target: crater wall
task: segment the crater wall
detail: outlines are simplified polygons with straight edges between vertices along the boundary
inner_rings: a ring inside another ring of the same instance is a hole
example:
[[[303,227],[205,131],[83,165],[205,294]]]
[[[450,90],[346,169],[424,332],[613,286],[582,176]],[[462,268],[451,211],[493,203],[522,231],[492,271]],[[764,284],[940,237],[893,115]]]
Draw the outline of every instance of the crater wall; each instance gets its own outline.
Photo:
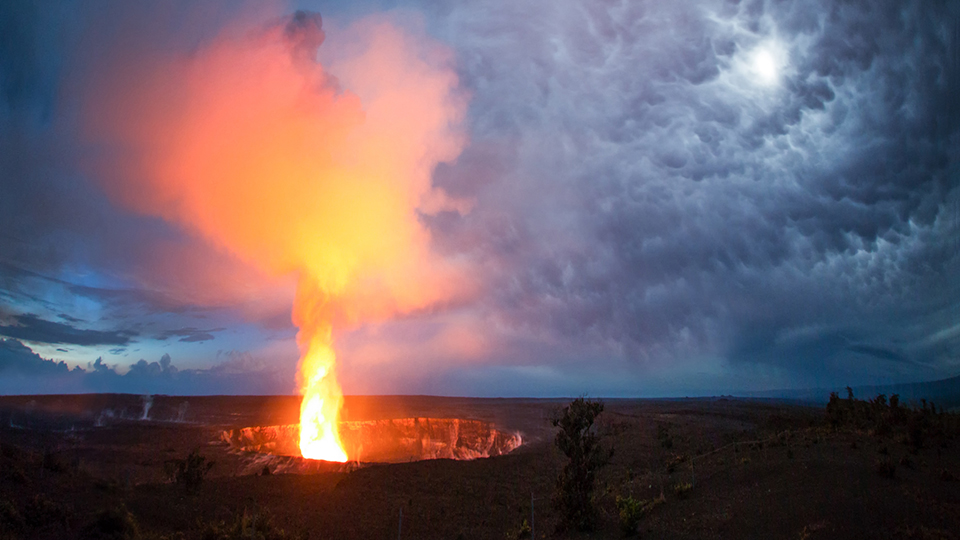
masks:
[[[466,460],[505,454],[520,446],[522,439],[520,434],[501,431],[488,422],[477,420],[441,418],[405,418],[399,419],[340,422],[341,440],[350,460],[366,462],[403,462],[430,459],[449,459]],[[222,439],[233,448],[241,451],[282,456],[299,456],[299,424],[247,427],[222,432]]]

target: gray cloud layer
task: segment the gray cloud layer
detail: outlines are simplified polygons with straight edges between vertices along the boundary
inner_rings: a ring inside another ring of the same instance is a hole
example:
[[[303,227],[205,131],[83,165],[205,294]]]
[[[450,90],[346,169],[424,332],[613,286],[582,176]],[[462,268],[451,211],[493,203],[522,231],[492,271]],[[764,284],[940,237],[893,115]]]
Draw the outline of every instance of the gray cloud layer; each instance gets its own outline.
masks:
[[[927,343],[928,334],[954,325],[958,300],[958,182],[960,178],[958,12],[957,3],[743,2],[564,3],[535,15],[526,7],[493,10],[488,4],[459,9],[439,27],[457,43],[466,83],[479,89],[474,99],[475,142],[456,166],[438,172],[438,182],[456,193],[478,197],[474,213],[435,220],[433,229],[451,253],[470,245],[471,254],[495,270],[489,311],[532,331],[587,340],[638,361],[660,362],[712,356],[738,363],[772,364],[807,373],[908,372],[917,367],[958,369],[956,339]],[[767,88],[750,73],[753,50],[780,47],[785,60],[778,84]]]
[[[77,367],[71,369],[63,362],[44,359],[15,339],[0,339],[0,394],[81,393],[106,392],[116,393],[209,395],[220,394],[288,394],[292,389],[293,372],[288,370],[278,370],[273,366],[249,365],[241,373],[231,368],[237,363],[230,358],[208,370],[179,370],[173,365],[170,355],[163,355],[159,362],[148,362],[142,359],[130,366],[126,373],[119,373],[114,365],[109,366],[99,358],[85,368]]]

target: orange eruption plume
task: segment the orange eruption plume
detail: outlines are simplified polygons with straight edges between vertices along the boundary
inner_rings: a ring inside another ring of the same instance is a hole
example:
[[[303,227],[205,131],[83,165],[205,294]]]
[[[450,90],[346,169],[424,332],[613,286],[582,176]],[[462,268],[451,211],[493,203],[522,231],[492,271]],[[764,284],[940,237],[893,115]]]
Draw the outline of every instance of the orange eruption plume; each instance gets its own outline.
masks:
[[[110,197],[129,208],[174,222],[260,269],[277,276],[295,273],[299,279],[293,314],[301,354],[298,381],[303,397],[301,413],[301,450],[305,458],[347,461],[336,429],[343,395],[337,382],[333,330],[423,308],[447,300],[463,288],[461,271],[431,253],[428,234],[418,220],[418,214],[456,206],[431,187],[431,174],[437,163],[454,159],[462,151],[465,98],[459,93],[449,51],[416,31],[408,31],[382,17],[362,21],[343,31],[343,42],[326,69],[315,58],[324,37],[319,16],[299,12],[288,22],[264,30],[232,29],[183,58],[137,58],[135,63],[115,66],[86,95],[83,125],[89,140],[108,148],[93,165]]]

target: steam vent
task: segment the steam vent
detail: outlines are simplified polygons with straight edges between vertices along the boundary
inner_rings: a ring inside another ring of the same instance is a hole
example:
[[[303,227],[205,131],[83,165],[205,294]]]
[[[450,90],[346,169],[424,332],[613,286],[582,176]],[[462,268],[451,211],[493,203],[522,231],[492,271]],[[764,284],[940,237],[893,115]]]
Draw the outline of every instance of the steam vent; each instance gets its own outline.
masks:
[[[447,459],[466,460],[505,454],[520,446],[522,437],[517,433],[508,433],[495,429],[491,423],[478,420],[422,418],[340,422],[340,434],[343,445],[351,461],[372,462],[404,462],[431,459]],[[241,451],[278,456],[299,457],[299,424],[252,427],[224,431],[221,436],[232,448]]]

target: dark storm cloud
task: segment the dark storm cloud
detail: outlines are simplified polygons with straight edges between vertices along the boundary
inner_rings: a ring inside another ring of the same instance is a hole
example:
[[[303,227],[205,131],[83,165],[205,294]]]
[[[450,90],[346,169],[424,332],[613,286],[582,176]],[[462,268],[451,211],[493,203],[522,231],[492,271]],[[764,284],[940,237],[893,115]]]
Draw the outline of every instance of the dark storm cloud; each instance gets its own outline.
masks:
[[[479,201],[471,215],[439,217],[430,222],[443,248],[481,258],[493,277],[491,312],[519,328],[593,342],[611,353],[657,363],[712,357],[733,364],[766,364],[829,378],[867,372],[897,373],[922,364],[930,377],[960,350],[956,338],[937,352],[921,344],[926,334],[955,324],[945,307],[960,303],[960,287],[950,276],[960,270],[957,247],[960,120],[957,3],[741,2],[616,2],[567,4],[532,18],[519,7],[499,10],[500,17],[485,16],[489,6],[468,8],[438,30],[458,43],[464,81],[481,90],[474,96],[475,144],[436,177],[438,184]],[[775,84],[764,84],[753,60],[762,51],[782,61]],[[517,150],[503,155],[483,151],[502,140]]]
[[[136,312],[160,312],[185,311],[185,306],[171,297],[160,292],[133,288],[110,288],[89,286],[75,283],[26,269],[0,260],[0,283],[3,287],[3,295],[8,297],[11,303],[36,305],[56,313],[56,317],[72,324],[85,322],[81,319],[55,310],[62,307],[60,298],[53,300],[48,299],[54,290],[58,292],[53,297],[65,296],[87,299],[102,305],[108,306],[110,310],[127,315]]]
[[[208,330],[202,330],[191,327],[185,327],[175,330],[168,330],[163,332],[157,336],[157,340],[167,340],[173,337],[180,337],[179,342],[200,342],[213,340],[215,337],[212,333],[226,330],[223,328],[216,328]]]
[[[82,329],[66,324],[42,319],[30,314],[13,316],[15,324],[9,325],[0,325],[0,335],[31,342],[54,344],[68,344],[85,346],[96,345],[127,345],[137,333],[129,330],[103,331]]]
[[[38,120],[45,121],[49,118],[56,92],[59,63],[57,35],[51,31],[52,22],[62,15],[57,5],[42,5],[26,2],[4,2],[0,7],[0,82],[0,103],[3,107],[0,121],[16,114],[34,114]]]
[[[208,341],[214,339],[213,335],[209,333],[197,332],[199,333],[193,333],[180,338],[179,342],[199,342]]]
[[[885,360],[900,362],[905,362],[909,361],[902,353],[882,347],[878,347],[866,345],[853,345],[848,347],[849,350],[873,356]]]
[[[35,376],[53,375],[70,373],[70,369],[66,363],[43,359],[16,339],[0,339],[0,372],[8,376],[13,373]]]

